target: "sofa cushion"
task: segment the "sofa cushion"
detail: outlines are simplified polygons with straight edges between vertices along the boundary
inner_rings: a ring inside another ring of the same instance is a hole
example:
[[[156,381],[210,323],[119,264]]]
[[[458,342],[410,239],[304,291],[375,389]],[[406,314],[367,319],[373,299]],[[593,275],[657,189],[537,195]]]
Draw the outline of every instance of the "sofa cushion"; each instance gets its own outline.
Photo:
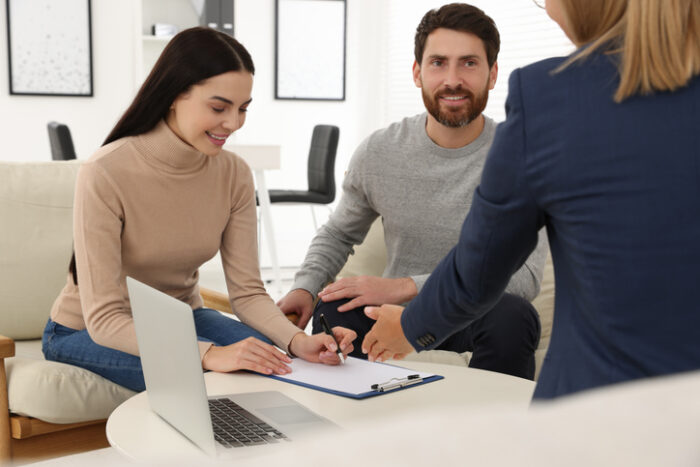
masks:
[[[378,276],[382,276],[387,263],[387,254],[384,237],[383,225],[379,217],[371,226],[362,244],[358,245],[354,247],[354,252],[348,259],[346,263],[337,276],[338,278],[359,276],[361,275]]]
[[[9,408],[12,413],[36,418],[51,423],[73,423],[107,418],[116,407],[136,393],[109,381],[96,374],[75,366],[42,360],[24,359],[20,357],[14,357],[5,361],[8,380],[8,390]]]
[[[410,361],[433,363],[448,364],[458,366],[468,366],[472,353],[470,352],[459,353],[451,351],[439,350],[430,350],[432,351],[414,352],[407,355],[403,360]],[[400,365],[400,361],[395,363]]]
[[[36,418],[53,423],[74,423],[107,418],[116,407],[136,393],[109,381],[99,375],[75,366],[44,360],[41,351],[41,341],[16,341],[16,356],[5,360],[8,388],[9,408],[12,413]]]
[[[548,347],[551,335],[553,323],[555,289],[554,272],[551,253],[548,253],[544,268],[542,280],[540,286],[540,291],[537,297],[531,302],[539,314],[541,325],[541,333],[539,349],[545,349]]]
[[[133,392],[82,368],[44,360],[41,350],[41,337],[53,303],[65,283],[72,249],[72,213],[74,186],[80,161],[55,161],[26,163],[16,162],[0,162],[0,252],[0,284],[0,334],[16,339],[15,357],[4,360],[7,378],[9,408],[11,412],[55,423],[72,423],[106,418],[122,402],[132,396]]]
[[[0,283],[4,284],[0,291],[0,334],[16,339],[40,338],[47,321],[52,304],[65,283],[72,247],[72,212],[74,185],[79,165],[78,161],[32,163],[10,162],[0,162],[0,218],[2,225],[0,232]]]

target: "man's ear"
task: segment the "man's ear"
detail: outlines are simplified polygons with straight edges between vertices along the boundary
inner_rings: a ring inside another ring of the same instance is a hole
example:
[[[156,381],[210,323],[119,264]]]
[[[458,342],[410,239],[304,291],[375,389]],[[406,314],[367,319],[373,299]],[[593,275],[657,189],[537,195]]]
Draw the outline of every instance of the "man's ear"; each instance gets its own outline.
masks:
[[[412,69],[414,82],[416,87],[421,88],[422,88],[422,81],[420,75],[420,66],[415,60]]]
[[[498,64],[496,61],[492,67],[491,66],[489,81],[489,90],[493,90],[497,81],[498,71]]]

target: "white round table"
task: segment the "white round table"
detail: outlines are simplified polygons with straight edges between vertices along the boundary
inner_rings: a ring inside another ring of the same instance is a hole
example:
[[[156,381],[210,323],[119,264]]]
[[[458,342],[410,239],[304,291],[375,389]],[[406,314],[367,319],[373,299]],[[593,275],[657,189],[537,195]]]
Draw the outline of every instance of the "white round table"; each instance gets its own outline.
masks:
[[[423,413],[427,410],[451,408],[482,408],[490,406],[507,406],[525,411],[529,405],[535,386],[534,382],[498,373],[444,364],[405,361],[397,363],[404,367],[445,376],[441,380],[362,400],[357,400],[338,396],[250,373],[240,373],[225,374],[209,372],[205,376],[208,395],[217,395],[261,391],[279,391],[339,425],[343,430],[361,430],[376,421],[413,411]],[[150,410],[147,393],[143,392],[124,402],[110,415],[106,428],[108,440],[113,447],[128,457],[141,462],[162,459],[165,454],[170,458],[188,458],[205,454]]]

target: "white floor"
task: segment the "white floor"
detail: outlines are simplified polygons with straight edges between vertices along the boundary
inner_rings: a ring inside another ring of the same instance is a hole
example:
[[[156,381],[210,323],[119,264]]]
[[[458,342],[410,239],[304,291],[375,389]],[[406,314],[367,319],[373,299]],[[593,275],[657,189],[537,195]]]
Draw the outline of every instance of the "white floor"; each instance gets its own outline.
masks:
[[[92,467],[97,465],[106,467],[107,466],[132,465],[134,463],[130,461],[124,456],[112,448],[106,448],[79,454],[62,457],[34,463],[27,465],[36,466],[69,467]]]

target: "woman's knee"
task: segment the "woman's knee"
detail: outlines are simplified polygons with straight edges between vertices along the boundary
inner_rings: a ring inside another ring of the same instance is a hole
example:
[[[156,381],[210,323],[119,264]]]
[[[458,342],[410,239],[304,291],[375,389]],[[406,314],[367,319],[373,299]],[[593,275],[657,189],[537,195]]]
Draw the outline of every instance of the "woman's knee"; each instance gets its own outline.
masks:
[[[235,319],[224,315],[218,311],[205,308],[201,308],[193,311],[194,315],[196,332],[198,337],[222,346],[236,343],[249,337],[253,337],[270,344],[274,344],[269,338],[253,328]]]

